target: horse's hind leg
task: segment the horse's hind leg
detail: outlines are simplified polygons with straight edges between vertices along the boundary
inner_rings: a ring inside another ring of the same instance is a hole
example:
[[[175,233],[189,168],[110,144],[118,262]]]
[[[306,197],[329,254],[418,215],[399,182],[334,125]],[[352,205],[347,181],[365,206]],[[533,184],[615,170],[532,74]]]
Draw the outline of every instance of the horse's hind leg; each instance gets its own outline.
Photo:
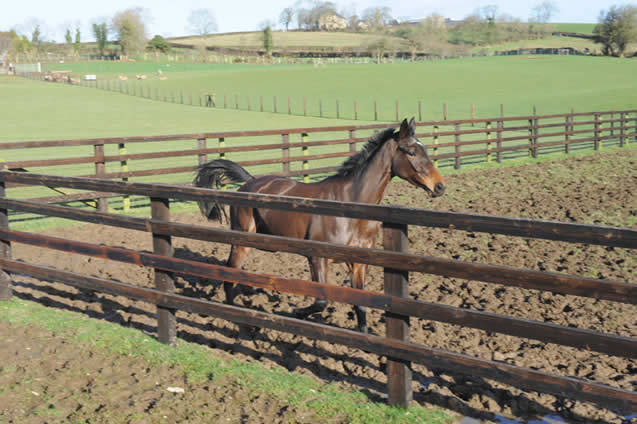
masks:
[[[240,268],[245,260],[249,252],[250,248],[246,247],[233,245],[231,249],[230,255],[227,261],[227,266],[235,268]],[[226,303],[231,305],[234,304],[234,299],[237,295],[237,291],[234,283],[225,281],[224,284],[224,289],[226,297]],[[239,285],[241,287],[245,286]]]
[[[233,209],[231,211],[231,229],[248,232],[256,232],[256,224],[252,209],[241,208]],[[247,258],[250,248],[242,246],[233,245],[227,262],[227,266],[239,269]],[[232,305],[239,289],[243,293],[248,294],[249,287],[229,282],[224,282],[224,289],[226,297],[226,303]]]
[[[364,283],[368,266],[365,264],[359,264],[355,263],[350,265],[351,272],[352,276],[352,284],[353,288],[360,289],[362,290],[364,287]],[[366,314],[366,308],[355,304],[354,309],[357,319],[358,330],[363,333],[368,333]]]
[[[311,257],[313,258],[308,258],[312,277],[312,281],[323,283],[327,282],[326,281],[328,266],[328,260],[324,258],[319,258]],[[312,305],[304,308],[295,308],[293,312],[296,317],[301,318],[305,318],[310,315],[324,310],[327,305],[327,300],[323,299],[316,299]]]

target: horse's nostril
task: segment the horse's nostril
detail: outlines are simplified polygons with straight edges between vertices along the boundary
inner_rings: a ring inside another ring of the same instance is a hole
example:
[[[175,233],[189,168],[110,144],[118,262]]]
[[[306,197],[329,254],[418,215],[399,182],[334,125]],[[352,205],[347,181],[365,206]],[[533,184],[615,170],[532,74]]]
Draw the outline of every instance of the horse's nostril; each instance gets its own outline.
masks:
[[[445,188],[445,186],[441,183],[440,182],[435,185],[434,190],[436,194],[441,194],[444,192]]]

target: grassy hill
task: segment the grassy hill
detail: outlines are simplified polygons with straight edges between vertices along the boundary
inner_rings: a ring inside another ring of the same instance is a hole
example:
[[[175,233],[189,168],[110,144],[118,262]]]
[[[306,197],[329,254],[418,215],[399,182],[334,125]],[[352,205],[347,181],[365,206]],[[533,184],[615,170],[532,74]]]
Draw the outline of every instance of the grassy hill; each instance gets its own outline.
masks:
[[[585,34],[593,34],[593,30],[597,24],[593,23],[553,23],[552,26],[554,31],[565,32],[569,32]]]
[[[273,31],[273,43],[276,50],[310,50],[314,49],[325,50],[354,49],[366,46],[375,42],[382,38],[387,38],[387,35],[379,34],[336,32],[279,31]],[[216,47],[254,50],[263,48],[262,32],[246,32],[242,33],[216,34],[205,37],[180,38],[174,41],[180,43]],[[392,41],[401,44],[405,43],[403,39],[396,37],[388,36]]]

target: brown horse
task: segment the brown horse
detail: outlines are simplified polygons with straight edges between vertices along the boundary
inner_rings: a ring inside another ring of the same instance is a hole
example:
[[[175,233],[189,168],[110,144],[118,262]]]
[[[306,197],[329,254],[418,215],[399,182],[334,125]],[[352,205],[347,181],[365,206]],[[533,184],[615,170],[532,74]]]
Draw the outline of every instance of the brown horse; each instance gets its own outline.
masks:
[[[314,183],[303,183],[285,177],[273,176],[252,177],[244,168],[229,160],[219,159],[201,165],[194,181],[196,187],[218,187],[222,180],[228,179],[235,182],[246,182],[238,191],[341,201],[377,204],[381,202],[392,177],[397,176],[437,197],[443,194],[445,187],[443,179],[428,157],[425,146],[415,137],[414,118],[409,122],[403,121],[398,132],[391,128],[374,135],[359,152],[348,159],[334,175]],[[244,207],[230,207],[230,220],[232,229],[369,248],[373,246],[380,228],[380,223],[373,221]],[[312,280],[326,283],[329,259],[308,256]],[[347,263],[353,288],[363,289],[367,270],[367,264]],[[224,213],[220,205],[212,200],[198,203],[202,213],[209,219],[221,219]],[[233,245],[227,263],[230,267],[240,267],[246,258],[250,248]],[[318,299],[311,306],[295,309],[294,313],[299,318],[324,310],[328,301]],[[367,332],[365,307],[355,306],[359,331]],[[236,294],[234,284],[225,282],[226,303],[232,304]]]

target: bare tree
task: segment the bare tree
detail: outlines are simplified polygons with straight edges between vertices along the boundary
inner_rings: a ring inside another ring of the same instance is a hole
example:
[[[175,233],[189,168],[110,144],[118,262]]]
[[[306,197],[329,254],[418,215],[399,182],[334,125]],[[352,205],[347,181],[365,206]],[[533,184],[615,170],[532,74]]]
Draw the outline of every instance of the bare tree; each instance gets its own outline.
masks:
[[[121,47],[123,55],[133,54],[141,51],[145,48],[148,40],[144,14],[144,10],[140,8],[132,8],[117,13],[113,18],[112,23],[112,28],[118,39]]]
[[[192,11],[188,18],[188,24],[187,30],[195,33],[201,36],[207,36],[217,31],[218,29],[214,14],[211,9],[200,8]]]
[[[289,28],[289,25],[292,21],[295,13],[293,8],[291,7],[288,7],[284,8],[279,17],[279,21],[282,25],[286,26],[285,27],[286,32]]]
[[[391,9],[388,7],[372,7],[364,10],[362,14],[362,20],[368,25],[370,29],[377,30],[381,29],[388,24],[391,19]]]
[[[549,23],[551,19],[559,10],[557,6],[552,0],[547,0],[535,6],[532,10],[532,17],[534,21],[543,24]]]

